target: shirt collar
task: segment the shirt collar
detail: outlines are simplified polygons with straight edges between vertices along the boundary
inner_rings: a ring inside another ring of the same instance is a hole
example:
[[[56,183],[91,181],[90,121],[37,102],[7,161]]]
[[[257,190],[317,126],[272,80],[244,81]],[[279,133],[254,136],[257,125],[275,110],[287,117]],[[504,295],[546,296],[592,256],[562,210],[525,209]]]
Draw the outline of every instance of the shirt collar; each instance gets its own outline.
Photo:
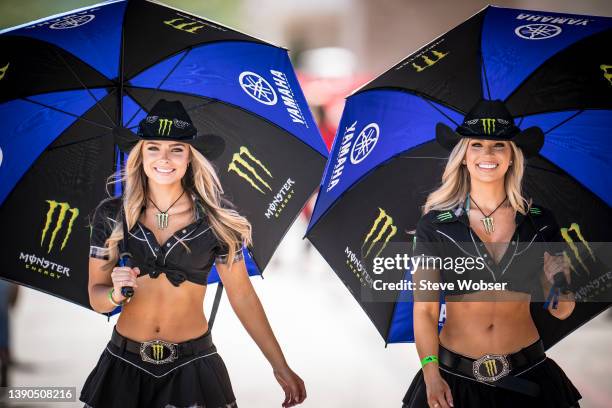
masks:
[[[440,224],[456,222],[460,222],[469,227],[469,221],[466,209],[464,207],[464,203],[462,202],[453,208],[448,210],[440,211],[435,217],[434,223]],[[517,211],[515,217],[515,222],[517,229],[528,216]]]

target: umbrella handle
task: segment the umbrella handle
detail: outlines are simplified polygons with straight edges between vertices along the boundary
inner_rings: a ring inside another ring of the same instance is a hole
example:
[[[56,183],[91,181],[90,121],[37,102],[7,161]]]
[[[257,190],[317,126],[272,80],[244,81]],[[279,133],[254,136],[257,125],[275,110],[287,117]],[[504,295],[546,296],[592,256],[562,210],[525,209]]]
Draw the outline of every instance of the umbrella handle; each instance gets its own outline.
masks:
[[[122,267],[128,266],[131,255],[130,253],[123,253],[120,255],[119,262],[119,266]],[[127,298],[131,298],[134,294],[134,292],[133,288],[128,286],[125,286],[121,288],[121,294],[125,297]]]

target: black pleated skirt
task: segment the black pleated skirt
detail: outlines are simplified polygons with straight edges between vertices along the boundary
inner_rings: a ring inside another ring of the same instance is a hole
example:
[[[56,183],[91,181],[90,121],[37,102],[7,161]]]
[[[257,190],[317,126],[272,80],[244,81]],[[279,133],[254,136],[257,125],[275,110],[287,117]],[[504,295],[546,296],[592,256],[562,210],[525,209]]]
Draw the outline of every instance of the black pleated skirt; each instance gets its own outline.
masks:
[[[237,407],[229,376],[225,365],[214,345],[202,352],[195,355],[187,356],[165,364],[156,364],[142,361],[140,355],[127,351],[121,352],[120,348],[109,341],[97,364],[86,380],[79,398],[89,408],[233,408]]]
[[[441,365],[440,374],[449,385],[455,408],[570,408],[579,407],[578,401],[581,395],[560,367],[550,357],[518,376],[518,377],[537,383],[540,387],[540,393],[538,397],[534,397],[485,384],[445,371],[445,367]],[[425,382],[422,370],[419,371],[412,382],[403,400],[403,408],[428,408]]]

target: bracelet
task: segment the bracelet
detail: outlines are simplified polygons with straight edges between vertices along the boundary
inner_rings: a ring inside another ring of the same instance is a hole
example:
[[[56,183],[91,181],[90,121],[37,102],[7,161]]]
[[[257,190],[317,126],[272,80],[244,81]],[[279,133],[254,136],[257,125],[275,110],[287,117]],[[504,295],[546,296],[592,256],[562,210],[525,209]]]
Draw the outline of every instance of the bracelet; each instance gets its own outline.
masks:
[[[433,362],[439,362],[438,357],[435,355],[431,355],[424,357],[421,361],[421,366],[423,367],[427,364]]]
[[[114,292],[114,287],[110,289],[108,293],[108,297],[110,301],[114,306],[118,307],[123,305],[131,300],[130,296],[119,303],[117,303],[113,300],[112,296]]]

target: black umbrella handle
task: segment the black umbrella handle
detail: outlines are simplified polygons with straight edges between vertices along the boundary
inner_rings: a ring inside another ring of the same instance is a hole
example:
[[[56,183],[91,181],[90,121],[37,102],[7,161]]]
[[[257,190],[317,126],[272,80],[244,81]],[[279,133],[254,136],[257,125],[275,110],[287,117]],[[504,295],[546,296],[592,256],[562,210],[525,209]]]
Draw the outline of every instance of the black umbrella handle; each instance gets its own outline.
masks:
[[[123,253],[121,254],[120,255],[119,262],[119,266],[122,267],[130,267],[130,263],[131,255],[130,253]],[[133,287],[127,286],[123,286],[121,289],[121,293],[124,297],[129,298],[133,296],[134,292]]]
[[[122,216],[123,238],[120,244],[121,250],[119,257],[119,266],[124,267],[131,267],[131,262],[130,262],[132,255],[128,251],[128,230],[127,223],[124,210],[122,204],[121,210]],[[134,291],[133,287],[125,286],[121,288],[121,293],[125,298],[130,298],[134,295]]]

